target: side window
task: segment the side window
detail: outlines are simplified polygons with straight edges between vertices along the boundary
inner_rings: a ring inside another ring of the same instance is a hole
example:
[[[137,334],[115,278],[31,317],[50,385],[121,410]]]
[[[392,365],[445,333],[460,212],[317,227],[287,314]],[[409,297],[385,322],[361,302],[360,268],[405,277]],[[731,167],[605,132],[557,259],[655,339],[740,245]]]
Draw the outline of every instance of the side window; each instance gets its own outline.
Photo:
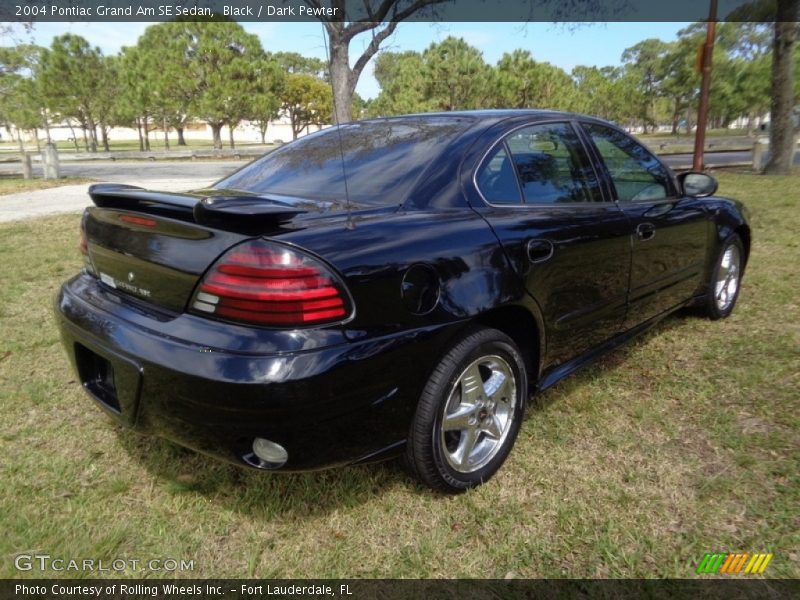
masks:
[[[487,201],[493,204],[546,204],[603,201],[597,177],[576,133],[569,123],[548,123],[524,128],[513,132],[482,164],[476,176],[477,185]]]
[[[514,174],[513,165],[506,151],[505,145],[501,144],[495,151],[482,165],[477,175],[476,180],[478,187],[486,200],[492,204],[520,204],[521,200],[519,188]]]
[[[664,199],[672,195],[670,178],[665,168],[646,148],[627,135],[619,131],[595,124],[583,124],[584,127],[592,139],[605,163],[615,187],[619,201],[624,202],[650,201]]]
[[[507,143],[522,188],[524,203],[529,204],[546,204],[602,201],[602,197],[596,175],[576,133],[569,123],[549,123],[525,128],[517,131],[507,138]]]

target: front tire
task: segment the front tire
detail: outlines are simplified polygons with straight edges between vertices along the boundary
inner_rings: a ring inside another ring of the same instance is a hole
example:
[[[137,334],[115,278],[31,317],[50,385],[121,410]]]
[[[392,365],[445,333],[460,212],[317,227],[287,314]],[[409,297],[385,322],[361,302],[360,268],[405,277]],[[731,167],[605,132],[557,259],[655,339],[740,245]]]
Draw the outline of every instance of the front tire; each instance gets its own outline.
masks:
[[[522,421],[527,391],[527,377],[523,359],[513,340],[498,330],[482,328],[469,332],[457,342],[438,364],[422,392],[408,439],[405,462],[414,475],[434,490],[449,493],[457,493],[484,483],[499,470],[513,446]]]
[[[713,320],[724,318],[730,315],[734,308],[738,298],[744,265],[745,257],[743,244],[738,234],[733,234],[727,238],[723,244],[711,275],[705,310],[708,317]]]

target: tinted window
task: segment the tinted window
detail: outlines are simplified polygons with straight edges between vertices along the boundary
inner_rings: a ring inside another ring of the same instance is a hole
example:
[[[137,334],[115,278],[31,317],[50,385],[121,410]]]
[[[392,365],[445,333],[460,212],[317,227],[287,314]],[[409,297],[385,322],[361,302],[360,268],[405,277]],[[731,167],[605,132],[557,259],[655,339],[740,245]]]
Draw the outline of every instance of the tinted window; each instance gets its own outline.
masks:
[[[310,135],[278,149],[217,183],[216,187],[265,194],[271,193],[317,199],[345,200],[345,182],[343,171],[347,174],[347,189],[353,201],[384,204],[398,204],[404,201],[416,179],[429,164],[439,156],[448,144],[471,124],[471,120],[451,117],[416,119],[405,118],[353,123],[341,126],[339,136],[334,128]]]
[[[568,122],[533,126],[516,132],[507,140],[523,190],[524,202],[530,204],[541,204],[601,201],[601,196],[597,179],[576,133]]]
[[[648,150],[625,133],[595,124],[584,124],[585,128],[591,137],[604,161],[615,186],[619,201],[647,201],[668,198],[671,194],[670,178],[665,168]]]
[[[512,162],[506,151],[505,146],[501,144],[482,165],[476,179],[479,188],[487,201],[493,204],[520,204],[521,198]]]

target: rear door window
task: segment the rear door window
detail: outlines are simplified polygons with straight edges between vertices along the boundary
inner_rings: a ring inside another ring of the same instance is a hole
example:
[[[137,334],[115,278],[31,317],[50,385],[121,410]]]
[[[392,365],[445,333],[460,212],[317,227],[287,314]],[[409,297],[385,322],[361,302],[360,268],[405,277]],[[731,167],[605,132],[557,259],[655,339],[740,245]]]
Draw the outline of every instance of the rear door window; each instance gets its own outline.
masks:
[[[495,150],[485,161],[479,171],[476,179],[478,187],[486,200],[492,204],[521,204],[521,198],[520,191],[512,160],[507,152],[505,144],[501,144]]]
[[[483,163],[476,179],[483,195],[491,203],[510,203],[515,197],[511,176],[516,177],[520,191],[515,193],[518,200],[531,205],[594,202],[603,200],[597,176],[576,132],[569,123],[546,123],[519,129],[508,136],[501,147]]]

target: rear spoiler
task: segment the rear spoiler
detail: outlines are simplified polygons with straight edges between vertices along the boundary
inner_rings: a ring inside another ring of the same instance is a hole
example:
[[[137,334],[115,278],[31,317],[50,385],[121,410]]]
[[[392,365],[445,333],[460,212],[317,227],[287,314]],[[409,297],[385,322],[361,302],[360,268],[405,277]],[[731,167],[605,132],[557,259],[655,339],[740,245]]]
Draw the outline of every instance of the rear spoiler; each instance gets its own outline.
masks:
[[[307,211],[280,201],[251,195],[236,195],[202,196],[189,193],[176,193],[152,191],[136,186],[121,184],[94,184],[89,187],[88,192],[94,204],[99,207],[132,210],[140,212],[171,215],[185,218],[190,217],[198,224],[219,227],[263,224],[267,223],[278,224],[289,220]]]

